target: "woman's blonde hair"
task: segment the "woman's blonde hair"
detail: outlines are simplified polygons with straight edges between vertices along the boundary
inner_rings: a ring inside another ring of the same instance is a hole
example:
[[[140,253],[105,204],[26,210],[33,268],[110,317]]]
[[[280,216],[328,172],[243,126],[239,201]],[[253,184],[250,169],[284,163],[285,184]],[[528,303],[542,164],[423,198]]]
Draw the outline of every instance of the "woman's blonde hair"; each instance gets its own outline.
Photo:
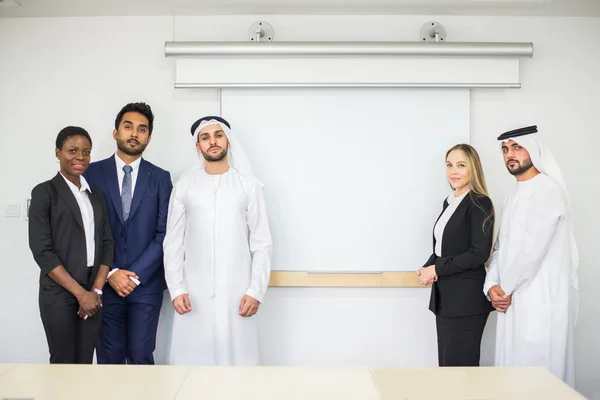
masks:
[[[480,208],[482,208],[477,199],[477,197],[484,196],[490,198],[480,158],[476,150],[471,146],[467,144],[457,144],[448,150],[446,154],[446,160],[452,151],[458,150],[462,151],[465,156],[468,169],[470,173],[470,183],[471,190],[469,194],[476,205]],[[492,210],[484,222],[484,230],[486,222],[494,215],[494,209],[492,204]]]

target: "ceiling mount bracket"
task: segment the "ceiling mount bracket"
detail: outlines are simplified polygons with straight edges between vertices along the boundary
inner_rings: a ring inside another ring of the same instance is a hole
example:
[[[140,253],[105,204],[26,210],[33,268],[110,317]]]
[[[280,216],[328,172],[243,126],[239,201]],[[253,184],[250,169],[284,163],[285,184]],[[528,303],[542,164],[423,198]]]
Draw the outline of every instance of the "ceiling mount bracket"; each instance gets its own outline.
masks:
[[[274,30],[272,26],[268,23],[263,21],[258,21],[251,25],[248,33],[251,41],[259,42],[260,41],[273,41],[274,37]]]
[[[420,33],[421,37],[421,41],[426,42],[442,42],[446,41],[446,31],[443,25],[438,22],[434,21],[429,21],[422,26]]]

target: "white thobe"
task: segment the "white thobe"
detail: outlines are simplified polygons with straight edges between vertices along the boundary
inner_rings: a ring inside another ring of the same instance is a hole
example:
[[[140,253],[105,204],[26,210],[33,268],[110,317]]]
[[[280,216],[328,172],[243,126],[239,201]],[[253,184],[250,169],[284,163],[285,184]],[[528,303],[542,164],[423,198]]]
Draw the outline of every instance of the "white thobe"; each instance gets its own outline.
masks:
[[[243,317],[238,314],[240,303],[245,293],[263,303],[267,289],[271,271],[272,244],[262,187],[258,182],[243,176],[231,167],[226,173],[219,175],[209,175],[203,168],[185,172],[174,186],[170,201],[166,234],[164,241],[164,261],[167,285],[172,299],[186,292],[189,296],[193,311],[182,315],[174,314],[170,363],[176,365],[257,365],[259,361],[257,322],[256,317]]]
[[[570,225],[567,201],[561,188],[550,178],[543,173],[528,181],[519,182],[516,189],[506,197],[499,233],[490,262],[484,289],[486,295],[491,287],[497,284],[508,294],[512,294],[512,303],[506,313],[498,313],[495,366],[538,366],[546,368],[572,386],[574,382],[573,353],[573,316],[571,310],[571,282]]]

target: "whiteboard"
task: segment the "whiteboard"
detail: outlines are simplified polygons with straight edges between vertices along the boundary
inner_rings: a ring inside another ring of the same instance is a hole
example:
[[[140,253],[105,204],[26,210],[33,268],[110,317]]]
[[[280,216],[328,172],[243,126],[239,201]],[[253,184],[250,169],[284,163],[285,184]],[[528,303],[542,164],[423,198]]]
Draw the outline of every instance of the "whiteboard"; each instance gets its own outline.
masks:
[[[432,252],[432,228],[450,189],[445,178],[445,153],[452,145],[469,141],[469,89],[345,88],[265,88],[259,89],[223,89],[221,95],[222,116],[232,124],[232,131],[249,157],[256,175],[265,185],[265,195],[274,244],[273,271],[366,272],[414,271],[424,263]]]

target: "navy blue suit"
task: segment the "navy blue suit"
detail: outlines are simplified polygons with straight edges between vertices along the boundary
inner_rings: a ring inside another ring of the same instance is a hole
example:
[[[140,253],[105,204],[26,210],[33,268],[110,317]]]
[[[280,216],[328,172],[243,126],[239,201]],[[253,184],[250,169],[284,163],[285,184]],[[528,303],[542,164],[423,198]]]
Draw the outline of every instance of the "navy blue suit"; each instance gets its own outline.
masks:
[[[140,285],[125,298],[120,297],[107,283],[104,290],[102,327],[96,352],[98,364],[154,364],[153,354],[155,347],[158,322],[165,286],[162,245],[165,236],[168,206],[172,188],[170,173],[142,159],[140,163],[128,220],[124,221],[115,159],[114,155],[106,159],[90,164],[84,176],[90,184],[96,186],[102,193],[105,199],[114,242],[114,261],[111,267],[133,271],[139,276]]]

